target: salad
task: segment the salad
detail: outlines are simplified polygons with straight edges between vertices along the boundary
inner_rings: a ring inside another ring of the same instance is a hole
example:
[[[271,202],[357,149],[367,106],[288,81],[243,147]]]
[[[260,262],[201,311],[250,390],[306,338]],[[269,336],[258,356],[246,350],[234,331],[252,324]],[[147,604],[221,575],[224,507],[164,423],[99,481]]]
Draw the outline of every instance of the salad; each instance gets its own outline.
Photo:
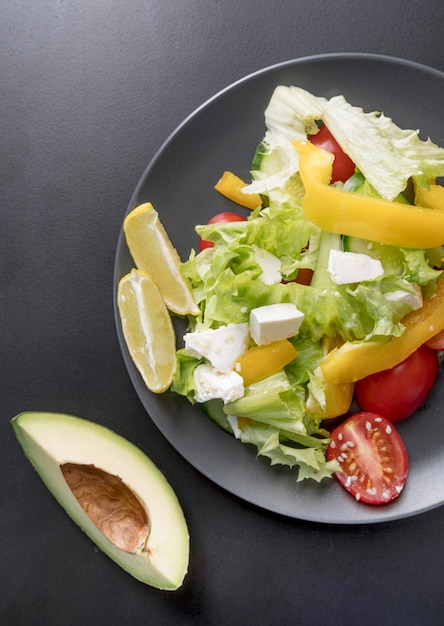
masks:
[[[251,181],[248,185],[229,173],[215,188],[248,209],[216,215],[208,224],[195,226],[201,243],[180,266],[200,312],[189,316],[183,346],[176,351],[176,365],[170,389],[196,403],[223,429],[274,463],[295,467],[298,482],[308,478],[318,481],[335,476],[356,499],[373,504],[387,503],[401,493],[408,471],[407,451],[393,423],[407,417],[423,404],[437,377],[444,324],[444,189],[436,179],[444,175],[444,149],[419,137],[419,132],[400,128],[381,112],[366,113],[339,96],[326,100],[297,87],[278,86],[265,111],[266,133],[255,150],[251,167]]]

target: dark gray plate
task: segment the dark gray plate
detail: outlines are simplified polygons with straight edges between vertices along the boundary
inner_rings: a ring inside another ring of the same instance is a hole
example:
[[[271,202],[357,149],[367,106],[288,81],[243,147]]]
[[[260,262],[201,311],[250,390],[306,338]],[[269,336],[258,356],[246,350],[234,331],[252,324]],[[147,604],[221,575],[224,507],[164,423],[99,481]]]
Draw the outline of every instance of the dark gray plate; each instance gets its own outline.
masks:
[[[444,130],[442,107],[444,100],[444,73],[407,61],[376,55],[356,54],[332,54],[297,59],[264,69],[233,84],[206,102],[185,120],[164,143],[146,169],[130,201],[128,212],[141,202],[152,201],[182,259],[188,258],[189,250],[199,244],[193,225],[205,222],[218,211],[233,209],[233,205],[212,189],[223,170],[228,169],[247,179],[253,151],[264,134],[264,110],[275,87],[280,84],[300,86],[320,96],[344,95],[348,101],[367,110],[381,110],[403,128],[421,129],[421,136],[444,146]],[[266,459],[256,459],[254,447],[242,444],[220,429],[197,407],[193,407],[184,399],[169,392],[161,395],[152,394],[145,387],[127,352],[116,311],[117,331],[124,359],[131,379],[144,407],[161,432],[183,457],[211,480],[235,495],[260,507],[294,518],[325,523],[348,524],[374,523],[410,516],[441,505],[444,501],[444,437],[442,399],[444,395],[443,381],[439,380],[423,409],[398,426],[410,458],[410,474],[404,491],[396,501],[383,507],[372,507],[358,503],[334,480],[296,482],[296,473],[286,468],[271,467]],[[119,278],[129,271],[133,265],[121,233],[117,248],[114,282],[115,292]]]

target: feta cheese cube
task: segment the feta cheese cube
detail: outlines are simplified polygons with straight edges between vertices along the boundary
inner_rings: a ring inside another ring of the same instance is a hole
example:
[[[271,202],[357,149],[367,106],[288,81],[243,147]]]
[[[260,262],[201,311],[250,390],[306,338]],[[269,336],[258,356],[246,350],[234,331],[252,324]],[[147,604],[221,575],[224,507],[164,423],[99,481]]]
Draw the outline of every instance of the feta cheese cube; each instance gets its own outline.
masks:
[[[196,388],[195,395],[196,402],[202,403],[215,398],[221,399],[226,403],[236,400],[244,395],[244,383],[242,377],[233,370],[226,372],[219,371],[207,362],[196,367],[194,373],[194,380]]]
[[[280,283],[282,279],[281,269],[282,263],[278,257],[267,251],[253,244],[254,253],[255,252],[254,256],[256,263],[262,268],[262,273],[259,278],[264,284],[271,285]]]
[[[250,332],[251,336],[257,345],[263,345],[294,336],[298,333],[301,324],[304,318],[304,314],[298,310],[296,306],[292,303],[277,303],[256,308],[251,311],[250,316]]]
[[[360,282],[366,280],[370,280],[383,275],[384,271],[380,261],[369,256],[361,253],[346,252],[338,250],[331,250],[327,269],[336,284],[344,284]]]
[[[392,292],[386,294],[386,298],[393,301],[397,300],[405,303],[411,306],[412,310],[416,310],[420,309],[423,305],[423,299],[421,287],[415,283],[411,283],[414,289],[414,293],[412,293],[400,290]]]
[[[239,324],[231,324],[219,328],[193,332],[184,334],[185,348],[189,354],[198,358],[206,358],[218,370],[222,372],[233,369],[236,359],[242,355],[247,350],[249,339],[249,328],[248,323],[243,323]]]

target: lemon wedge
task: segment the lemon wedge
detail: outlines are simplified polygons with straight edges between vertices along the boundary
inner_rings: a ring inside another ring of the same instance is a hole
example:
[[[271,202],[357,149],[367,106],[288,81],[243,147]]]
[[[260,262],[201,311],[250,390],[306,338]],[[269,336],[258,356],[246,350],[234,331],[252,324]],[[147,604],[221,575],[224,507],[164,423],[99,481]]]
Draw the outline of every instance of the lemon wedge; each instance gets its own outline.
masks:
[[[156,393],[160,393],[164,391],[170,386],[176,366],[176,339],[170,315],[158,288],[148,273],[137,269],[132,269],[130,273],[120,279],[117,292],[117,303],[124,337],[131,357],[149,390]]]
[[[126,240],[130,253],[137,268],[150,274],[155,282],[169,310],[179,315],[198,314],[199,308],[193,299],[190,285],[180,270],[180,258],[161,223],[157,212],[151,203],[144,203],[132,210],[125,219],[123,227]]]

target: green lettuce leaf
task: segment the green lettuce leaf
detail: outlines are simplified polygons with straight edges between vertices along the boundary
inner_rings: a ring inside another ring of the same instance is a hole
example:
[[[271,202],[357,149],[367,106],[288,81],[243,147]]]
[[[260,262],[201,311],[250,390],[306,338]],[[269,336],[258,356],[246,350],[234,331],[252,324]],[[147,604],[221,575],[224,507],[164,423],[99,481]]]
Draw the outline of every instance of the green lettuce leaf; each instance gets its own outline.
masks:
[[[431,259],[433,263],[434,256],[432,251],[418,249],[400,248],[403,258],[405,267],[404,270],[403,275],[408,281],[416,283],[420,285],[426,285],[432,281],[434,281],[442,275],[442,270],[436,269],[430,265]],[[440,259],[440,265],[442,262]]]
[[[242,429],[241,439],[242,443],[248,443],[256,446],[258,456],[264,456],[269,459],[271,465],[280,465],[299,468],[298,481],[310,478],[319,482],[324,478],[330,478],[334,472],[340,469],[337,462],[327,462],[324,449],[328,440],[311,437],[309,441],[305,440],[300,446],[290,445],[292,441],[282,442],[280,432],[272,426],[247,426]]]
[[[177,394],[185,396],[193,405],[195,401],[194,397],[196,388],[194,381],[194,370],[204,360],[200,360],[188,354],[188,352],[184,349],[179,349],[176,353],[176,368],[170,389]]]
[[[310,372],[314,372],[325,355],[324,350],[322,345],[322,341],[314,341],[308,336],[299,335],[291,340],[298,354],[296,358],[284,368],[291,384],[306,385],[310,380]]]
[[[227,415],[235,415],[253,419],[258,422],[268,424],[277,428],[300,434],[308,434],[305,422],[305,391],[302,386],[291,385],[283,369],[256,383],[247,386],[242,397],[225,405],[224,410]]]

